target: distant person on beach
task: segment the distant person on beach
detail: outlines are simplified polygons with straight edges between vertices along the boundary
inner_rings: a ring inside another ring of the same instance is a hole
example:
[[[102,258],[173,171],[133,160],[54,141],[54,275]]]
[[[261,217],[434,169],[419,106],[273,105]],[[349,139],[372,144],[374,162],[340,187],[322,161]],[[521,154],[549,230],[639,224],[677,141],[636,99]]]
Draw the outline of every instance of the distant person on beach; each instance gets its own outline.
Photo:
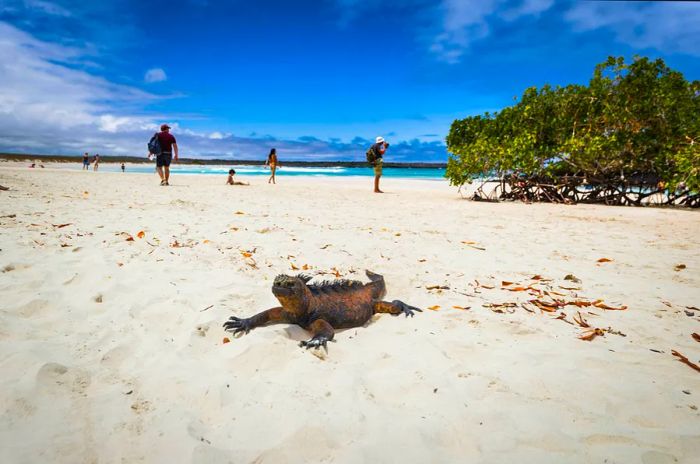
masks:
[[[94,158],[94,163],[93,170],[96,171],[98,170],[100,158],[99,156],[101,155],[97,154],[96,154]]]
[[[269,179],[268,178],[268,183],[272,183],[275,184],[275,175],[276,169],[279,165],[278,159],[276,153],[276,149],[272,148],[269,154],[265,165],[269,165],[271,171],[271,175]]]
[[[236,172],[234,169],[230,169],[228,174],[228,178],[226,184],[227,185],[249,185],[249,183],[236,181],[234,180],[234,176]]]
[[[169,186],[169,181],[170,171],[169,167],[173,158],[176,163],[178,160],[178,148],[175,137],[169,132],[170,128],[167,124],[161,124],[161,132],[158,133],[158,137],[161,149],[161,153],[156,156],[156,169],[161,179],[161,186]]]
[[[89,170],[90,161],[89,160],[89,156],[88,152],[85,152],[83,156],[83,170]]]
[[[383,157],[389,145],[381,136],[375,138],[375,142],[368,151],[367,155],[368,161],[370,161],[373,166],[375,176],[374,179],[374,193],[384,193],[379,189],[379,184],[382,173]]]
[[[121,169],[124,174],[125,171],[125,164],[123,163],[121,163]]]

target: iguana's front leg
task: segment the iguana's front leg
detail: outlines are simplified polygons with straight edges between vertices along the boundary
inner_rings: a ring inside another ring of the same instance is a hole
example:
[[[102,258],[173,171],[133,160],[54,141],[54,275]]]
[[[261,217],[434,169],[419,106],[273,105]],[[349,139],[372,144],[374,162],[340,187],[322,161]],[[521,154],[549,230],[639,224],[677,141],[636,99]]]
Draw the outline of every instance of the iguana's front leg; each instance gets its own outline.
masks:
[[[282,307],[275,307],[257,314],[248,318],[239,318],[235,316],[231,316],[223,325],[226,331],[232,332],[234,336],[240,333],[246,334],[251,330],[261,326],[277,323],[292,323],[290,316]]]
[[[391,302],[383,301],[379,301],[374,304],[374,313],[388,313],[394,315],[398,315],[403,313],[407,317],[409,316],[414,317],[414,311],[421,312],[423,311],[416,307],[411,306],[398,300],[394,300]]]
[[[322,346],[327,350],[327,342],[333,340],[334,334],[334,328],[326,321],[322,319],[318,319],[305,328],[312,332],[312,338],[307,341],[301,341],[299,346],[309,348],[313,347],[317,348]]]

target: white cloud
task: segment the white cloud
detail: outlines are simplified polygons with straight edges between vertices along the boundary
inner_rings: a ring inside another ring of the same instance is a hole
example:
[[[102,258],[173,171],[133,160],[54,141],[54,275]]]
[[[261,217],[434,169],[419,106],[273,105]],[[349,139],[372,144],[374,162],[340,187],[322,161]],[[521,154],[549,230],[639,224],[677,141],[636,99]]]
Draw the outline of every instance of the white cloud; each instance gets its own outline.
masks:
[[[700,57],[700,4],[696,2],[580,2],[565,14],[565,18],[572,23],[576,31],[588,31],[600,29],[607,29],[613,32],[617,40],[638,49],[652,48],[664,52],[678,52]]]
[[[440,60],[453,64],[459,62],[472,43],[490,36],[491,30],[490,23],[496,19],[507,21],[513,21],[525,16],[535,16],[548,9],[552,6],[554,0],[524,0],[514,6],[506,0],[483,0],[474,2],[462,0],[443,0],[440,8],[442,20],[440,30],[434,38],[429,48]]]
[[[224,133],[217,131],[215,131],[208,135],[209,139],[216,140],[221,140],[225,138],[229,137],[233,134],[228,133]]]
[[[29,8],[42,11],[43,12],[50,15],[68,17],[72,16],[72,13],[70,11],[63,7],[54,3],[42,0],[24,0],[24,4]]]
[[[166,74],[164,70],[160,68],[153,68],[148,70],[145,74],[144,78],[145,82],[150,83],[165,81],[167,78]]]

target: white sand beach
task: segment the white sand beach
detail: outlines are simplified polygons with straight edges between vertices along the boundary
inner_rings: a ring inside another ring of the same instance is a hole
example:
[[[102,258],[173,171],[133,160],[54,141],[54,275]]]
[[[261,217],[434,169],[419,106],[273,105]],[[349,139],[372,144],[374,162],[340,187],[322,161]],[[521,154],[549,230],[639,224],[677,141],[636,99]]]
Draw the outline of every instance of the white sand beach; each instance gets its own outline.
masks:
[[[464,200],[447,182],[383,178],[384,196],[371,193],[371,179],[287,177],[280,171],[277,185],[268,185],[264,177],[240,178],[251,186],[225,186],[226,177],[173,175],[170,187],[159,187],[156,175],[18,168],[7,162],[0,170],[0,216],[0,463],[319,463],[700,463],[700,374],[671,354],[673,349],[700,365],[700,343],[690,336],[700,331],[700,216],[697,211],[645,208],[473,202]],[[235,339],[221,327],[230,316],[246,317],[278,305],[269,288],[276,274],[306,271],[320,279],[345,278],[366,281],[365,268],[385,276],[389,300],[398,299],[425,310],[413,318],[377,315],[367,327],[338,331],[327,352],[297,346],[310,335],[296,326],[274,325]],[[547,311],[525,301],[599,302]],[[587,342],[578,338],[587,331],[573,320],[577,314],[603,334]],[[581,282],[563,279],[570,273]]]

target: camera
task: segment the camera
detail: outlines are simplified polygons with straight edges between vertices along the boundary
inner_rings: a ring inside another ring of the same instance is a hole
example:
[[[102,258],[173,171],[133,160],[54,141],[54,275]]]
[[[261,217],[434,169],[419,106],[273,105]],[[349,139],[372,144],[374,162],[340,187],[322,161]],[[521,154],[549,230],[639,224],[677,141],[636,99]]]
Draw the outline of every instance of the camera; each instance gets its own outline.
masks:
[[[384,143],[385,147],[385,148],[389,148],[390,143],[389,145],[389,143],[385,141]]]

